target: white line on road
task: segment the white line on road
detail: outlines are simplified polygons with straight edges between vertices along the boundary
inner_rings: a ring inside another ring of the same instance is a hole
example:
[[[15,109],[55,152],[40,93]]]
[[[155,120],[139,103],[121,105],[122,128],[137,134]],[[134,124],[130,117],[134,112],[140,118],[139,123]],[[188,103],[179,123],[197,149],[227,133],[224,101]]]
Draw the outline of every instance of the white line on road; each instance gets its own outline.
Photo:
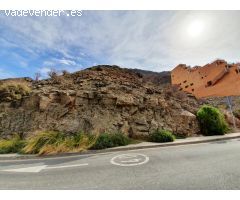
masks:
[[[114,151],[110,152],[96,153],[91,153],[74,155],[62,156],[52,157],[48,157],[44,158],[44,157],[39,158],[35,158],[31,159],[30,158],[26,159],[21,159],[5,160],[0,160],[0,163],[16,162],[31,161],[39,161],[52,160],[56,160],[70,158],[79,158],[89,156],[97,156],[113,154],[117,154],[125,151],[126,152],[133,152],[144,151],[153,150],[161,148],[163,149],[170,148],[174,148],[187,147],[203,145],[208,145],[215,141],[205,141],[207,142],[199,143],[184,144],[172,146],[156,146],[140,149],[130,149]],[[232,138],[223,141],[237,141],[240,139],[238,138]]]
[[[10,172],[20,172],[25,173],[23,172],[30,173],[37,173],[41,171],[47,167],[47,165],[42,165],[40,166],[28,167],[24,168],[10,169],[3,170],[1,171]]]
[[[14,172],[29,173],[37,173],[43,170],[54,169],[69,168],[74,167],[87,166],[88,164],[89,163],[85,163],[81,164],[71,165],[58,166],[48,167],[47,165],[43,165],[31,167],[22,168],[12,169],[1,170],[1,171],[10,172]]]
[[[141,151],[154,150],[160,148],[164,149],[169,148],[189,147],[194,146],[203,145],[207,145],[214,141],[212,141],[207,142],[206,140],[206,143],[200,143],[184,144],[172,146],[156,146],[140,149],[130,149],[116,151],[99,153],[91,153],[74,155],[62,156],[52,157],[48,157],[44,158],[44,157],[39,158],[35,158],[31,159],[30,158],[26,159],[22,159],[16,160],[18,159],[10,160],[0,160],[0,163],[16,162],[31,161],[37,161],[54,160],[70,158],[79,158],[89,156],[97,156],[113,154],[117,154],[121,152],[136,152]],[[229,139],[229,141],[236,141],[240,139],[238,138],[231,138],[233,139]]]
[[[81,164],[72,165],[60,166],[48,167],[45,169],[54,169],[67,168],[76,167],[83,166],[87,166],[88,164],[89,163],[85,163]]]

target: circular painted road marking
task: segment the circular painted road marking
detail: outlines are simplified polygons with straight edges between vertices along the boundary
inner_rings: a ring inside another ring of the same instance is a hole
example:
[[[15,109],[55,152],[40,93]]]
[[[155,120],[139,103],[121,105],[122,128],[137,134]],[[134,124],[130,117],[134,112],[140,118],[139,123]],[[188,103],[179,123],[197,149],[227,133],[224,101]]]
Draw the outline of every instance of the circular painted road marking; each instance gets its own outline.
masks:
[[[141,165],[147,163],[149,161],[149,157],[143,154],[132,153],[130,154],[124,154],[113,157],[110,162],[112,163],[110,164],[121,166],[132,166]]]

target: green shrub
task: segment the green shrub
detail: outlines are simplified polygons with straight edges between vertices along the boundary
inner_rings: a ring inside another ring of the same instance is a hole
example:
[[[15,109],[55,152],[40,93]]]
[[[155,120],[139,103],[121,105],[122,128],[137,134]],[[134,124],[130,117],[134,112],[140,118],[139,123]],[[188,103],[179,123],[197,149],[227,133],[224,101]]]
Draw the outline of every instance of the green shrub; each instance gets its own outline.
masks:
[[[13,138],[7,140],[5,139],[0,140],[0,154],[11,153],[18,153],[22,151],[22,149],[25,145],[25,141],[21,139],[18,135],[14,135]]]
[[[101,149],[114,147],[111,137],[108,133],[102,133],[104,134],[100,134],[97,139],[95,143],[92,147],[92,149]]]
[[[154,132],[150,134],[150,141],[153,142],[157,142],[161,143],[166,142],[173,142],[175,140],[175,136],[172,134],[173,133],[167,130],[158,130],[154,131]]]
[[[204,105],[199,109],[197,113],[197,117],[199,121],[202,134],[207,136],[214,135],[224,135],[229,129],[224,117],[224,115],[216,108],[208,105]]]
[[[112,134],[111,137],[112,141],[114,146],[124,146],[129,144],[130,143],[130,139],[122,133],[114,133],[116,134]]]
[[[129,144],[130,143],[130,139],[123,134],[121,133],[111,134],[105,133],[101,133],[97,138],[95,144],[90,148],[95,149],[102,149],[114,147],[120,146],[124,146]]]

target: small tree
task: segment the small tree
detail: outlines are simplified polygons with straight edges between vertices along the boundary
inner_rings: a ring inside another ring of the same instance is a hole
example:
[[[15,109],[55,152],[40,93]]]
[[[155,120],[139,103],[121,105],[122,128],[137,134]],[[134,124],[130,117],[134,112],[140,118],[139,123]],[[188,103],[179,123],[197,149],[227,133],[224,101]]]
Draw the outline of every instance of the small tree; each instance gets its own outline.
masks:
[[[69,74],[70,73],[66,70],[62,70],[62,75],[65,76]]]
[[[55,69],[51,69],[48,73],[48,75],[49,77],[54,79],[55,78],[57,77],[57,71]]]
[[[41,77],[41,73],[40,72],[36,72],[35,75],[35,81],[39,81],[40,77]]]
[[[201,107],[197,113],[197,117],[199,121],[202,134],[205,135],[209,136],[212,135],[224,135],[228,130],[229,129],[224,117],[224,116],[217,108],[207,105],[205,105]]]

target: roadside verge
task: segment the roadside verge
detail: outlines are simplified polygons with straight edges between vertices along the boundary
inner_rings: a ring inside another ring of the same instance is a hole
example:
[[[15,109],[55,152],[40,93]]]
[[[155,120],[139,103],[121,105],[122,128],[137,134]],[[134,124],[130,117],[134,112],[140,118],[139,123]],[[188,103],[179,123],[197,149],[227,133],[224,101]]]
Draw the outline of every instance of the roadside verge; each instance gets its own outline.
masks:
[[[114,152],[130,150],[146,149],[151,148],[155,148],[172,146],[176,146],[192,144],[205,143],[220,141],[234,139],[240,138],[240,133],[229,133],[229,134],[218,136],[205,136],[191,137],[184,139],[177,139],[173,142],[165,143],[160,143],[144,142],[136,144],[132,144],[125,146],[121,146],[107,149],[99,150],[89,150],[84,152],[76,153],[66,153],[55,155],[42,156],[32,155],[11,154],[0,154],[0,160],[13,160],[20,159],[18,160],[25,159],[37,159],[42,158],[59,157],[75,155],[85,155],[101,153]]]

